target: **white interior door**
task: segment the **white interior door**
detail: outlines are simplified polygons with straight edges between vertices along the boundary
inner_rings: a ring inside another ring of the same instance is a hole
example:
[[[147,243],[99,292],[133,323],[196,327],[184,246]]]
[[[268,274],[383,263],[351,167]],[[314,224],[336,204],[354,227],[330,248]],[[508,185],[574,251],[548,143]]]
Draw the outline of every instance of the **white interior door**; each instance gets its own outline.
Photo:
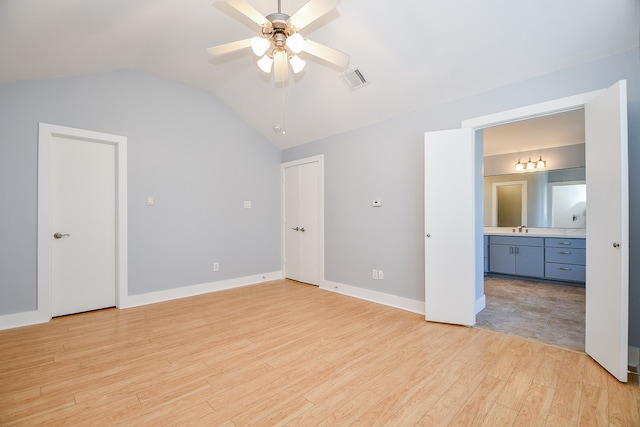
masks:
[[[284,273],[287,278],[315,285],[319,285],[321,253],[319,253],[320,225],[320,204],[321,196],[320,163],[316,161],[288,166],[283,168],[284,178]]]
[[[587,194],[586,269],[586,304],[585,351],[620,381],[627,382],[628,358],[628,255],[629,248],[628,231],[628,147],[626,81],[620,81],[594,99],[585,104],[585,144]]]
[[[51,299],[52,315],[56,316],[115,306],[116,284],[116,157],[114,145],[58,136],[52,139],[50,164],[51,192],[51,228],[58,236],[51,235]]]
[[[476,151],[473,130],[468,128],[425,133],[425,320],[465,325],[474,325],[475,321],[476,257],[477,217],[476,208]]]

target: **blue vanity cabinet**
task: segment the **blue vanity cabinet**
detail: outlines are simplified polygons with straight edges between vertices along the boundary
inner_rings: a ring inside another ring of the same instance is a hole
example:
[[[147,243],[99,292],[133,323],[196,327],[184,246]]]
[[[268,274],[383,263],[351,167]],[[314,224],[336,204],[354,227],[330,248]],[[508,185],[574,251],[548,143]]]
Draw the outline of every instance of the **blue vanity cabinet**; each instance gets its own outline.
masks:
[[[493,273],[542,278],[545,276],[545,261],[544,238],[535,237],[491,235],[489,238],[489,271]]]
[[[585,282],[586,276],[586,242],[584,238],[545,238],[545,277],[549,279],[579,282]]]

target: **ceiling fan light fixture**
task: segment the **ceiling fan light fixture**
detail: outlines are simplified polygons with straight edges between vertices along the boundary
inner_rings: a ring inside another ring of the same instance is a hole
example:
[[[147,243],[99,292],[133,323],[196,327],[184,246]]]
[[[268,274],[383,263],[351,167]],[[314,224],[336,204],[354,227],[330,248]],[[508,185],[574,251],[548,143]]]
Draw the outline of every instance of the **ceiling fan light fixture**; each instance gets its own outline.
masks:
[[[271,42],[265,38],[259,37],[253,37],[251,41],[251,46],[253,51],[256,56],[263,56],[269,48],[271,46]]]
[[[303,70],[306,64],[306,62],[296,55],[293,55],[289,60],[289,62],[292,68],[294,73],[296,74]]]
[[[266,73],[270,73],[273,64],[273,60],[272,58],[265,54],[261,59],[257,61],[257,64],[262,71]]]
[[[294,33],[286,39],[286,47],[293,52],[297,54],[303,50],[305,42],[304,38],[298,33]]]

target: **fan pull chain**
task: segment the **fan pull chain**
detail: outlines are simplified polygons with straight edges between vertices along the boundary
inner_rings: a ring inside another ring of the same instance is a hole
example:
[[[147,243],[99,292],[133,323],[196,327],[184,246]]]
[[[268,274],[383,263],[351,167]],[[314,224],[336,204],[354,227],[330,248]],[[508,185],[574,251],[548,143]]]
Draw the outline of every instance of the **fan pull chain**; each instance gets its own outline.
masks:
[[[286,86],[284,83],[282,86],[282,134],[284,135],[286,132],[286,113],[285,90]]]

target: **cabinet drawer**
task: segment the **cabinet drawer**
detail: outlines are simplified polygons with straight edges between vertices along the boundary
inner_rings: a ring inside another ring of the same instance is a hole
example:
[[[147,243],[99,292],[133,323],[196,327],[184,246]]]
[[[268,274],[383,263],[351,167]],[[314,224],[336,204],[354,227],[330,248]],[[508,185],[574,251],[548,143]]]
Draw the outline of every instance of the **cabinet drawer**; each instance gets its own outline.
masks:
[[[585,265],[578,265],[554,263],[547,262],[545,265],[545,278],[552,279],[573,281],[584,282],[586,277]]]
[[[489,235],[489,244],[497,244],[519,246],[544,246],[544,238],[538,237],[511,236],[510,236]]]
[[[558,263],[580,265],[585,265],[585,249],[565,248],[555,248],[545,247],[545,262]]]
[[[582,249],[586,248],[586,240],[583,238],[545,238],[545,247],[570,248],[577,248]]]

